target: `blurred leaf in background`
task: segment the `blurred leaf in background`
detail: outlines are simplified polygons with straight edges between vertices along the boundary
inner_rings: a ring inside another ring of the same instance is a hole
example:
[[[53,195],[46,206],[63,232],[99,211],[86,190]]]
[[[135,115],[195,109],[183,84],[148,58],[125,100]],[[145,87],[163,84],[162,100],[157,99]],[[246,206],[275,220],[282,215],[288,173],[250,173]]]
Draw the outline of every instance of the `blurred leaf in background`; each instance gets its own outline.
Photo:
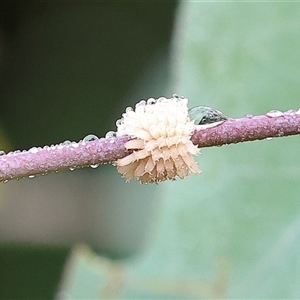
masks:
[[[88,2],[2,1],[0,5],[1,79],[0,84],[1,122],[15,150],[72,140],[79,140],[91,133],[102,136],[109,130],[116,130],[115,122],[127,106],[133,105],[142,98],[164,95],[167,85],[168,49],[177,1],[157,2],[120,2],[108,1]],[[3,186],[3,204],[0,209],[0,299],[48,299],[55,293],[63,264],[70,248],[77,243],[86,243],[99,253],[109,257],[118,258],[127,257],[143,249],[149,226],[150,217],[155,213],[160,187],[152,185],[146,187],[134,182],[128,186],[112,166],[102,166],[95,170],[79,170],[8,183]]]
[[[35,2],[28,1],[20,2],[4,1],[1,8],[1,14],[4,31],[3,70],[1,89],[1,97],[2,107],[0,115],[15,147],[23,149],[36,145],[42,145],[70,139],[78,140],[92,132],[101,136],[114,125],[113,121],[118,118],[124,105],[123,101],[136,79],[158,50],[166,47],[169,41],[175,2],[156,3],[118,2],[63,2],[59,3],[39,1]]]
[[[298,150],[300,138],[296,137],[267,140],[202,150],[199,160],[203,173],[183,181],[161,183],[164,195],[160,210],[161,219],[155,239],[145,253],[134,261],[123,263],[111,285],[120,291],[114,298],[133,299],[233,298],[279,298],[300,299],[299,249],[300,245],[299,169]],[[248,114],[262,114],[272,109],[286,110],[299,107],[300,79],[300,7],[297,3],[220,2],[185,2],[178,9],[172,46],[171,91],[190,98],[190,106],[207,105],[217,108],[229,116],[238,117]],[[101,299],[104,283],[108,283],[112,275],[101,276],[90,269],[96,264],[81,253],[74,256],[73,266],[77,266],[76,272],[65,278],[70,298],[81,295],[77,287],[85,288],[78,279],[79,274],[86,272],[94,276],[94,291],[99,291],[93,297]],[[104,268],[99,265],[99,272]]]
[[[226,294],[228,298],[299,298],[299,240],[299,194],[299,167],[297,150],[299,143],[299,136],[293,138],[269,140],[229,146],[218,149],[203,149],[199,162],[203,172],[200,176],[191,178],[190,183],[181,182],[174,186],[169,183],[169,191],[166,201],[167,205],[172,206],[170,217],[174,222],[173,230],[168,227],[176,238],[169,242],[170,252],[176,250],[182,261],[177,266],[177,273],[210,278],[214,272],[218,257],[222,257],[229,262],[231,271],[229,284]],[[178,88],[180,93],[190,93],[191,105],[205,104],[219,109],[229,116],[238,117],[247,114],[261,114],[273,109],[286,110],[299,107],[298,95],[300,91],[300,60],[299,5],[291,3],[238,3],[182,3],[178,16],[177,30],[174,36],[174,86]]]

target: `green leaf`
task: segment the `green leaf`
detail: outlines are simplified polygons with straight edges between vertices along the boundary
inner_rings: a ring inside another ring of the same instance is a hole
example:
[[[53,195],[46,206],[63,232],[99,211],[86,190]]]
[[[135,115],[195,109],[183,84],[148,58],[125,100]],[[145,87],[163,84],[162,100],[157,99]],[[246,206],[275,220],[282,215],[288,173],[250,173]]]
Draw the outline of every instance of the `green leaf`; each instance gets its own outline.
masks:
[[[150,247],[137,261],[122,265],[124,284],[119,289],[119,298],[235,298],[300,298],[299,252],[300,240],[299,174],[300,165],[298,157],[299,137],[289,137],[214,148],[203,149],[198,161],[203,173],[182,181],[161,183],[162,199],[160,210],[161,219],[155,238]],[[286,110],[299,107],[300,49],[300,7],[296,3],[218,2],[198,2],[186,1],[181,3],[177,16],[172,49],[172,91],[190,98],[190,107],[201,105],[211,106],[232,117],[240,117],[247,114],[262,114],[272,109]]]
[[[297,161],[299,137],[232,145],[216,149],[204,149],[198,161],[203,171],[201,175],[176,184],[169,182],[165,200],[166,204],[164,219],[165,233],[168,237],[160,247],[171,254],[160,265],[161,273],[174,261],[173,273],[184,280],[194,275],[208,281],[216,273],[215,269],[220,257],[228,263],[230,271],[223,280],[228,283],[225,294],[230,298],[291,298],[300,296],[299,282],[300,278],[297,267],[299,240],[300,211],[299,202],[299,159]],[[300,60],[298,54],[300,50],[299,25],[300,6],[290,3],[205,3],[183,2],[178,13],[177,30],[175,34],[173,55],[174,59],[173,70],[174,85],[176,92],[190,98],[191,107],[197,105],[208,105],[221,110],[224,114],[234,117],[238,117],[248,114],[261,114],[273,109],[286,110],[299,107],[298,95],[300,91],[299,79],[300,73]]]

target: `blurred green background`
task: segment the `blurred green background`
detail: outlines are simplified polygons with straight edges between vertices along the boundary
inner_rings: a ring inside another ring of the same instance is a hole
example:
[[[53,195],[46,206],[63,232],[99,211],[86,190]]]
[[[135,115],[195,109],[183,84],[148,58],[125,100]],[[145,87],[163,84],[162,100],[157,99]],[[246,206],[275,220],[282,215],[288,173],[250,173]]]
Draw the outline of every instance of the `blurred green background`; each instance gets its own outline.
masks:
[[[300,298],[300,235],[298,136],[205,149],[198,159],[202,173],[182,181],[143,186],[135,182],[126,185],[112,166],[102,166],[95,170],[79,170],[11,183],[2,186],[0,213],[0,298],[5,299],[133,299]],[[7,2],[1,4],[0,64],[1,72],[1,122],[5,133],[2,137],[3,145],[8,139],[14,150],[69,140],[79,140],[91,132],[100,136],[115,128],[114,122],[127,107],[144,98],[178,93],[190,98],[190,107],[201,104],[215,107],[231,117],[240,117],[247,114],[262,114],[272,109],[286,110],[299,108],[300,76],[300,8],[297,3],[221,2],[65,2]]]

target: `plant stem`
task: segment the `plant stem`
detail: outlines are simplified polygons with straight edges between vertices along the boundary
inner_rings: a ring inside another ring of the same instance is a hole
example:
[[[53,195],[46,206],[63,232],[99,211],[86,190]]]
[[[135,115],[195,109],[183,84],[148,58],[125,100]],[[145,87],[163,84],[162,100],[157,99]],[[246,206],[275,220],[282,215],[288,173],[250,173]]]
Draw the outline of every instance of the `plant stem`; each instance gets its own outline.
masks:
[[[268,138],[273,138],[299,134],[300,132],[300,110],[296,111],[288,111],[283,113],[278,111],[269,112],[266,115],[252,116],[236,119],[229,119],[219,125],[203,130],[196,130],[191,138],[194,144],[197,144],[200,148],[224,145],[256,140],[262,140]]]
[[[39,174],[43,175],[67,169],[73,170],[76,168],[80,168],[88,166],[95,168],[100,164],[103,164],[115,161],[117,159],[128,155],[128,151],[125,149],[124,144],[131,139],[127,136],[119,138],[114,137],[108,138],[102,138],[91,141],[86,141],[63,143],[56,145],[46,146],[42,148],[33,147],[27,151],[16,151],[0,156],[0,181],[6,182],[12,179],[20,179],[26,177],[32,178]]]
[[[127,136],[123,136],[119,138],[114,137],[106,138],[102,138],[90,141],[86,141],[63,143],[56,145],[41,147],[38,148],[34,147],[26,151],[15,151],[0,156],[0,181],[6,182],[12,179],[18,179],[26,177],[32,178],[36,175],[49,173],[67,169],[71,170],[88,166],[95,167],[101,164],[112,162],[129,154],[124,145],[131,138]],[[219,146],[228,144],[286,136],[300,134],[300,110],[283,112],[271,111],[265,115],[253,116],[247,116],[243,118],[235,119],[229,119],[218,125],[208,128],[198,126],[191,138],[192,142],[201,148],[206,147]]]

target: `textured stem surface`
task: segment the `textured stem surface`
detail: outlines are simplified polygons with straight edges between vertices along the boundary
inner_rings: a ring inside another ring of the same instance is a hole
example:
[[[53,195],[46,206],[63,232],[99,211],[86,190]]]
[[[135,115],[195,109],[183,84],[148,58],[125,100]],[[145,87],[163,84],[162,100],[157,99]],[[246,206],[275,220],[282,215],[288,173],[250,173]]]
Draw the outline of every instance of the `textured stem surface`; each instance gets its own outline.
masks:
[[[300,112],[299,111],[287,112],[283,113],[279,112],[271,112],[264,115],[246,117],[238,119],[230,119],[220,124],[220,125],[202,130],[196,130],[192,136],[191,140],[201,148],[215,146],[219,146],[229,144],[256,140],[260,140],[273,137],[280,137],[299,134],[300,132]]]
[[[92,141],[86,141],[63,143],[56,145],[42,147],[34,147],[26,151],[15,151],[0,156],[0,181],[6,182],[12,179],[18,179],[26,177],[31,178],[39,174],[45,174],[62,170],[67,169],[71,170],[87,166],[96,167],[100,164],[112,162],[129,154],[124,145],[131,138],[127,136],[123,136],[119,138],[114,137],[97,139]],[[204,127],[198,126],[191,138],[192,142],[201,148],[205,147],[218,146],[234,143],[264,139],[274,137],[279,137],[300,134],[300,110],[283,112],[271,111],[265,115],[255,116],[248,116],[238,119],[229,119],[218,125],[204,129]]]
[[[43,174],[41,175],[66,169],[74,170],[75,168],[79,168],[89,166],[96,168],[100,164],[112,162],[129,154],[124,145],[130,138],[126,136],[119,138],[102,138],[91,141],[84,141],[68,143],[63,143],[56,145],[41,147],[34,147],[26,151],[16,151],[0,156],[0,181],[6,182],[12,179],[20,179],[26,177],[32,178],[36,175]]]

